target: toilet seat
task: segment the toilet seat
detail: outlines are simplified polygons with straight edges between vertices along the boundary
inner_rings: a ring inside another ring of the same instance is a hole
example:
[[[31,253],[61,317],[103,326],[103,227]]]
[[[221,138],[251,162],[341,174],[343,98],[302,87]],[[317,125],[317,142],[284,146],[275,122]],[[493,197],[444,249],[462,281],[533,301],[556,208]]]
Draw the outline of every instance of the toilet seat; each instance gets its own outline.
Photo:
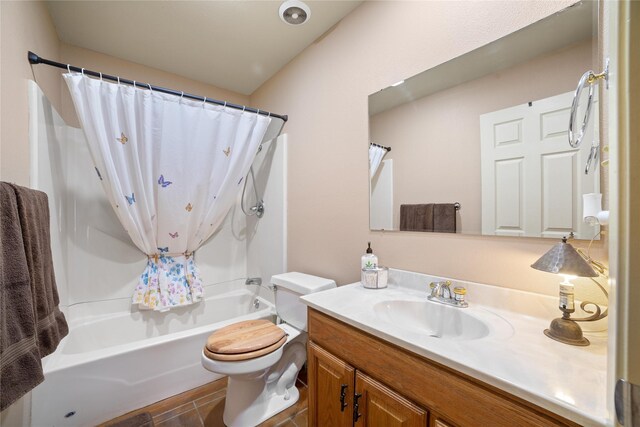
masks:
[[[213,360],[230,361],[239,361],[253,359],[273,352],[283,346],[287,340],[287,335],[283,329],[278,327],[270,321],[262,319],[239,322],[217,330],[208,337],[207,342],[203,350],[203,354],[208,358]]]

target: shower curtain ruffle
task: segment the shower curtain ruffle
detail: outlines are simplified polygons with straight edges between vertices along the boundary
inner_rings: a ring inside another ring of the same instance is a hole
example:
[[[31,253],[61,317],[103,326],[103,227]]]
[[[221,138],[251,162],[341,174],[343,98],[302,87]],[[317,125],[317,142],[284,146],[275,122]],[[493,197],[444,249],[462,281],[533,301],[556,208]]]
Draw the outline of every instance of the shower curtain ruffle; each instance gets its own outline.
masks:
[[[211,105],[134,87],[111,83],[74,73],[64,75],[94,163],[96,173],[118,218],[134,244],[149,257],[147,265],[134,291],[132,302],[141,308],[161,311],[198,302],[203,299],[203,282],[192,254],[216,232],[234,203],[265,134],[271,119],[254,113]]]
[[[164,311],[170,308],[192,304],[202,300],[204,292],[201,276],[194,259],[194,253],[176,256],[168,255],[158,255],[149,257],[145,270],[141,276],[134,292],[132,300],[133,304],[138,304],[149,309]]]

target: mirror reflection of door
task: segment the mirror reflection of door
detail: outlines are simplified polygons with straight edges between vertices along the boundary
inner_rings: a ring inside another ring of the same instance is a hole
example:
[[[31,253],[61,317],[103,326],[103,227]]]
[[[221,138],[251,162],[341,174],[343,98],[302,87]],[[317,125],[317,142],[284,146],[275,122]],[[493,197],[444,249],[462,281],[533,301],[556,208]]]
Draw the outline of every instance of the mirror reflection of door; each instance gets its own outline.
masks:
[[[592,145],[599,145],[598,120],[592,120],[592,126],[588,127],[582,145],[575,149],[567,144],[567,126],[574,92],[567,93],[481,115],[482,231],[483,235],[546,237],[560,238],[574,231],[576,238],[589,239],[593,238],[593,228],[582,221],[582,195],[599,191],[599,167],[595,168],[586,175],[584,169]],[[597,96],[592,111],[593,117],[598,117]]]

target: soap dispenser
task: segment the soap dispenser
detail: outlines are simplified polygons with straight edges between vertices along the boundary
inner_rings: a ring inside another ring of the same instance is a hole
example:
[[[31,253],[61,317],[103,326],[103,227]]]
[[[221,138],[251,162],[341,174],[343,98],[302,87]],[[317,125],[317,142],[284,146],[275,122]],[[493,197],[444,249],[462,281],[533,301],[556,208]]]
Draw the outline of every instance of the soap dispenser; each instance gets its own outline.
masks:
[[[371,246],[371,242],[368,242],[368,247],[365,254],[361,258],[361,269],[368,269],[377,268],[378,264],[378,258],[373,252]]]

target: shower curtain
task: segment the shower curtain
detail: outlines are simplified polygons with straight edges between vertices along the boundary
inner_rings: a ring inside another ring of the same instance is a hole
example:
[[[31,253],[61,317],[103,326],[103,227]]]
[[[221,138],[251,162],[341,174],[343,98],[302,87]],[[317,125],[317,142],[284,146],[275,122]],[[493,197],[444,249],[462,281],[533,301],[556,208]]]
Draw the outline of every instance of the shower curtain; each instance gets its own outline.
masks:
[[[377,171],[380,164],[384,156],[388,151],[376,145],[370,144],[369,148],[369,152],[370,178],[374,176]]]
[[[148,262],[133,293],[133,302],[142,308],[162,311],[200,301],[204,295],[202,281],[193,253],[218,229],[235,200],[271,119],[261,115],[204,103],[135,87],[93,79],[81,74],[64,74],[95,165],[95,179],[99,179],[116,214],[135,245],[148,256]]]

